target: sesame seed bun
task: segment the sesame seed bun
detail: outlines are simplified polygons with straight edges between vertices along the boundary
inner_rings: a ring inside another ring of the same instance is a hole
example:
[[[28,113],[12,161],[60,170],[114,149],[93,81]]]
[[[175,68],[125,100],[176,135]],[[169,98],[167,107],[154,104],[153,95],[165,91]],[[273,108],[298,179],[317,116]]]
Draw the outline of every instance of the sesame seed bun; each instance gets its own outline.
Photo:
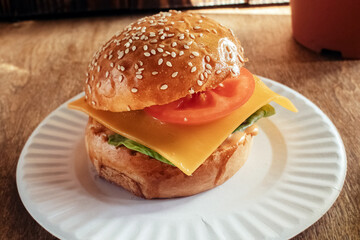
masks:
[[[88,154],[98,173],[101,177],[122,187],[136,195],[147,199],[158,198],[169,198],[187,196],[193,195],[213,188],[222,184],[235,174],[243,165],[247,159],[251,148],[253,136],[257,135],[257,127],[253,125],[244,132],[236,132],[228,137],[191,176],[187,176],[177,168],[161,162],[141,153],[130,150],[124,147],[116,147],[107,143],[108,136],[114,133],[102,125],[91,118],[90,118],[85,131],[85,141]]]
[[[204,16],[174,11],[170,11],[143,18],[131,24],[112,38],[96,52],[88,68],[85,89],[87,103],[96,109],[118,112],[142,109],[149,106],[165,104],[176,100],[189,94],[213,88],[232,74],[238,75],[244,62],[243,49],[231,30]]]

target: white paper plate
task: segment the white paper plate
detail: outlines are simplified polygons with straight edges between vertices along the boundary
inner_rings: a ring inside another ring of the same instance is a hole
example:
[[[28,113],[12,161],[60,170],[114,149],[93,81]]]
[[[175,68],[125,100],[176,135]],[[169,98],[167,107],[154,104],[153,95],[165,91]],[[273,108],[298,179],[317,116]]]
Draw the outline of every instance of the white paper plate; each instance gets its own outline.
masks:
[[[331,207],[341,190],[346,173],[346,156],[342,141],[335,127],[324,113],[306,98],[285,86],[270,80],[261,78],[275,92],[290,98],[300,111],[296,114],[275,105],[277,112],[275,116],[259,121],[260,133],[255,139],[250,157],[244,166],[238,173],[223,185],[211,190],[191,197],[163,200],[143,200],[101,179],[96,175],[86,154],[83,137],[87,116],[80,112],[67,109],[66,102],[47,117],[36,129],[27,142],[21,154],[17,168],[17,185],[20,196],[27,210],[38,223],[55,236],[64,239],[195,239],[199,240],[220,239],[286,239],[296,235],[314,223]]]

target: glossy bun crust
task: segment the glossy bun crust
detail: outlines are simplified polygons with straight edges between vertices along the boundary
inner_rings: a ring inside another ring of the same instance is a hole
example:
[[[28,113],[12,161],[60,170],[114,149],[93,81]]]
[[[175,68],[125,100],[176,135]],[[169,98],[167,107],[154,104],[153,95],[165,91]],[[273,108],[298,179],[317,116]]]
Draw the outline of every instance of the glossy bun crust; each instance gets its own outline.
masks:
[[[137,196],[149,199],[156,198],[172,198],[193,195],[213,188],[223,183],[235,174],[244,164],[248,156],[252,143],[253,136],[257,134],[257,128],[252,128],[244,132],[238,132],[228,137],[217,149],[191,176],[187,176],[177,168],[159,161],[151,158],[146,155],[128,149],[124,147],[116,147],[107,143],[108,135],[114,133],[102,125],[91,118],[90,118],[86,128],[85,140],[87,150],[91,160],[100,176],[111,182],[123,187]]]
[[[195,92],[203,91],[216,86],[230,75],[238,75],[244,62],[243,49],[231,30],[209,18],[195,14],[170,11],[143,18],[131,24],[114,36],[96,52],[88,68],[85,89],[87,103],[96,109],[118,112],[142,109],[149,106],[165,104]]]

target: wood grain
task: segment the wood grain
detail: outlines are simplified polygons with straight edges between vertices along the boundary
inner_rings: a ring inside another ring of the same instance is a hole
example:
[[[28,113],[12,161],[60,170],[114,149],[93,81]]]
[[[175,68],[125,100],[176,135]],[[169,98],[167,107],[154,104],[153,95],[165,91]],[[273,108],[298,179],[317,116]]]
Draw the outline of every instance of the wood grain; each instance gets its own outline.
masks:
[[[115,32],[141,16],[118,16],[57,20],[27,21],[16,23],[0,23],[0,137],[1,201],[2,215],[0,227],[0,239],[55,239],[51,235],[33,220],[22,204],[16,189],[16,165],[21,151],[27,139],[35,128],[48,114],[65,101],[82,91],[85,69],[94,51]],[[293,239],[299,240],[308,239],[359,239],[360,233],[360,163],[359,159],[360,153],[360,60],[340,60],[318,55],[297,44],[292,38],[290,16],[286,15],[265,15],[223,14],[214,9],[209,16],[232,28],[244,45],[246,54],[250,61],[247,65],[248,69],[255,73],[278,81],[294,89],[307,97],[325,112],[337,127],[345,144],[348,161],[348,171],[343,190],[332,208],[315,224]]]

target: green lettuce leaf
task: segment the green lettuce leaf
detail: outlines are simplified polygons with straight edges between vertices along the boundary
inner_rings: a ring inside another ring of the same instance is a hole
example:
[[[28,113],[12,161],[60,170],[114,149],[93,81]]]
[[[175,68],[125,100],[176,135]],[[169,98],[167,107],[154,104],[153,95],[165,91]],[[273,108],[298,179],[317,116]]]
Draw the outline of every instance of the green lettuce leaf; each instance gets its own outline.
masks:
[[[255,112],[243,122],[240,126],[236,128],[233,132],[240,131],[244,131],[244,130],[252,125],[260,119],[264,117],[268,117],[273,115],[275,114],[275,110],[271,105],[267,104],[266,104]]]
[[[109,135],[108,139],[108,143],[117,147],[121,146],[122,145],[129,149],[142,153],[160,161],[167,164],[174,166],[172,163],[155,151],[141,144],[122,136],[118,134],[112,134],[114,135]]]

